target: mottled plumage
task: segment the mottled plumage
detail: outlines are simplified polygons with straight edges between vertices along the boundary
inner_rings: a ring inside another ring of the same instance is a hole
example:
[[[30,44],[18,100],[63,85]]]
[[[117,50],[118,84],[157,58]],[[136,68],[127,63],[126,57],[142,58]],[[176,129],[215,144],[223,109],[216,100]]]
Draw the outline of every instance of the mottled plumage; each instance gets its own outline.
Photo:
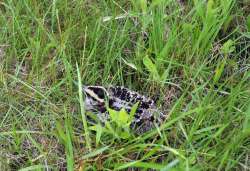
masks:
[[[139,102],[131,127],[138,133],[145,132],[149,130],[156,125],[160,124],[164,118],[163,113],[158,110],[154,101],[151,99],[140,94],[136,92],[123,87],[117,86],[101,87],[103,86],[84,86],[84,91],[86,96],[85,101],[86,110],[97,114],[98,118],[103,122],[109,119],[109,115],[107,111],[107,106],[112,109],[118,111],[123,108],[129,113],[132,107],[135,103]]]

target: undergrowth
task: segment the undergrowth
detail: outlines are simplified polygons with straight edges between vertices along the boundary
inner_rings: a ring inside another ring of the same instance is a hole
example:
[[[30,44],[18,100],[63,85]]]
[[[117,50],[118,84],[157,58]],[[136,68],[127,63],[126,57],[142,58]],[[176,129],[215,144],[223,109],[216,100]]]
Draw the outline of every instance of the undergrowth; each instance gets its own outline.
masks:
[[[36,0],[2,0],[0,4],[0,148],[0,170],[137,170],[146,170],[150,169],[161,170],[250,170],[250,165],[250,64],[250,3],[246,0],[175,0],[159,0],[155,1],[139,0],[124,1]],[[84,108],[84,94],[81,94],[81,87],[74,86],[74,81],[87,85],[122,85],[146,95],[159,97],[158,105],[167,103],[169,91],[174,98],[165,109],[169,117],[158,128],[136,136],[131,136],[129,132],[123,131],[114,132],[97,124],[90,124],[86,118],[87,113]]]

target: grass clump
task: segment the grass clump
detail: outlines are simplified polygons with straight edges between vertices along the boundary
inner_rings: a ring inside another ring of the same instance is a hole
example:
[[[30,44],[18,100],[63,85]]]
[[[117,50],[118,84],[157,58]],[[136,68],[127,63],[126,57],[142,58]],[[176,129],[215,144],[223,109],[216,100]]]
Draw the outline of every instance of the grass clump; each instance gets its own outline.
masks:
[[[142,0],[120,1],[104,1],[32,0],[5,0],[0,2],[0,166],[0,170],[41,170],[45,169],[92,170],[134,170],[138,168],[142,170],[152,169],[159,170],[246,170],[250,168],[249,150],[250,124],[250,78],[249,67],[250,61],[249,5],[247,1],[223,0],[151,1]],[[125,131],[119,128],[124,120],[116,122],[118,132],[104,133],[101,125],[92,125],[86,118],[81,91],[81,83],[99,85],[122,85],[151,96],[159,96],[158,103],[163,105],[170,117],[158,128],[137,136],[127,134],[122,135]],[[173,98],[167,106],[169,92]],[[79,81],[79,87],[74,86],[74,79]]]

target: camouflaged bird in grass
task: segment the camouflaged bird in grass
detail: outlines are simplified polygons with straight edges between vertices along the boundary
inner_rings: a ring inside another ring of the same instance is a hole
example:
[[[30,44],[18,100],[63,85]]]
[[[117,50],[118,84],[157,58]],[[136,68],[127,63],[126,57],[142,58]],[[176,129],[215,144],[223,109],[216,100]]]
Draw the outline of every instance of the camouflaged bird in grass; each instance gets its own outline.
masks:
[[[137,133],[142,133],[147,131],[155,127],[155,126],[159,126],[162,121],[163,121],[165,117],[163,113],[156,107],[155,101],[136,92],[123,87],[117,86],[111,86],[107,87],[99,86],[83,86],[83,90],[85,94],[85,103],[86,111],[90,111],[98,116],[101,122],[105,123],[104,122],[110,119],[109,114],[107,110],[107,107],[114,110],[119,111],[123,108],[130,114],[131,109],[134,104],[138,103],[138,106],[134,115],[134,118],[130,126]]]

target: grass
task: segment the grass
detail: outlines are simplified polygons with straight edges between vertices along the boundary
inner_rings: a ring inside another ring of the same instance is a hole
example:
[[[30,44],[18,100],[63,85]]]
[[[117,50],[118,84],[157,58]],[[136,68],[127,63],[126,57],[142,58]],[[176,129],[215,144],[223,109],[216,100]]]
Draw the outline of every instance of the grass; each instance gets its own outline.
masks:
[[[148,1],[144,0],[112,1],[25,0],[5,0],[0,2],[0,166],[0,170],[57,170],[61,169],[76,170],[126,170],[138,168],[142,170],[152,169],[159,170],[250,170],[250,78],[249,66],[250,40],[249,13],[250,5],[248,1],[224,0],[194,0],[180,1],[168,0]],[[115,134],[103,132],[101,127],[97,125],[95,131],[91,130],[94,125],[86,121],[82,94],[78,91],[81,86],[75,87],[74,80],[90,85],[122,85],[150,96],[159,96],[159,105],[167,103],[167,94],[173,89],[171,104],[163,108],[169,115],[168,119],[158,128],[140,135],[123,139]]]

